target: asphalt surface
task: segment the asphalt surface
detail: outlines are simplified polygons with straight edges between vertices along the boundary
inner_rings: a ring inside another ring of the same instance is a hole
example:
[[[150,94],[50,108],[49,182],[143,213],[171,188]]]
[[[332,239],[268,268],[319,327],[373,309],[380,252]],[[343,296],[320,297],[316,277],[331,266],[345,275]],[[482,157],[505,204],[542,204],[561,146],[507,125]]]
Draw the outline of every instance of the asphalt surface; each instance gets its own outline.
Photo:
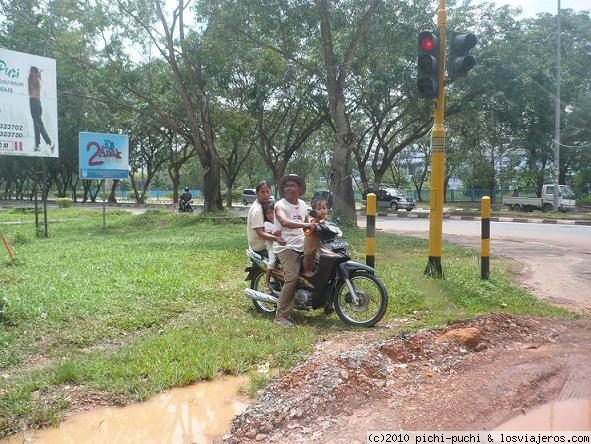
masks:
[[[540,298],[552,303],[583,313],[591,314],[591,236],[591,226],[578,225],[507,222],[491,222],[491,273],[494,273],[494,258],[500,256],[516,261],[515,273],[517,278],[523,285]],[[480,250],[480,230],[481,222],[477,220],[443,220],[443,240]],[[429,219],[386,217],[378,216],[375,227],[379,230],[428,239]],[[365,218],[359,218],[359,226],[365,226]],[[445,271],[445,250],[442,257],[442,263]]]

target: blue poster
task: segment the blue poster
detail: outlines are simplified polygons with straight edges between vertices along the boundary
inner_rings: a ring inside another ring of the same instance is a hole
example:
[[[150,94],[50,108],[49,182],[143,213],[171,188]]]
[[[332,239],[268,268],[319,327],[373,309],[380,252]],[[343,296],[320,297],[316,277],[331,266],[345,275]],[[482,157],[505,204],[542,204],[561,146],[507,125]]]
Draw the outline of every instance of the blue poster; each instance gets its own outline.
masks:
[[[128,179],[128,174],[129,141],[128,136],[122,135],[81,132],[79,134],[79,165],[80,169],[79,174],[81,179]]]

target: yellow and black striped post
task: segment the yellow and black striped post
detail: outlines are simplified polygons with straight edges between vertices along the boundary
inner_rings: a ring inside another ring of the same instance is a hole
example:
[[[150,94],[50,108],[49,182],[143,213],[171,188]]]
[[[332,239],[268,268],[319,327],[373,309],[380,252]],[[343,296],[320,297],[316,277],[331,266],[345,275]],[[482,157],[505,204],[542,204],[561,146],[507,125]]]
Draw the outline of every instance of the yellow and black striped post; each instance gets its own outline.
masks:
[[[368,193],[366,198],[367,204],[366,213],[367,211],[366,236],[366,264],[375,269],[375,258],[376,244],[375,240],[376,220],[376,195],[373,193]]]
[[[486,196],[481,198],[481,279],[485,280],[489,279],[490,257],[490,226],[491,208],[490,197]]]

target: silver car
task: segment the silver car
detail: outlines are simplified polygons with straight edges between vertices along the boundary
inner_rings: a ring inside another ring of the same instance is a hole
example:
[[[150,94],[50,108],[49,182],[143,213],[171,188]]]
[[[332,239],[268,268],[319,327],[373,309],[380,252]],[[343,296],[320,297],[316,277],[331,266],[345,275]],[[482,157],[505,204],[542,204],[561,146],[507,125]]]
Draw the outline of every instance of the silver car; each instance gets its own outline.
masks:
[[[367,193],[375,193],[377,198],[377,208],[387,208],[396,211],[400,209],[403,209],[410,213],[415,206],[415,202],[413,198],[406,197],[401,191],[395,188],[385,188],[380,190],[377,192],[370,190],[363,194],[363,200],[365,204]]]
[[[253,203],[256,199],[257,198],[255,189],[244,189],[242,193],[242,202],[244,206],[249,205]]]
[[[251,205],[256,199],[257,198],[256,193],[256,189],[244,189],[241,196],[243,205]],[[270,200],[273,200],[273,196],[270,196]]]

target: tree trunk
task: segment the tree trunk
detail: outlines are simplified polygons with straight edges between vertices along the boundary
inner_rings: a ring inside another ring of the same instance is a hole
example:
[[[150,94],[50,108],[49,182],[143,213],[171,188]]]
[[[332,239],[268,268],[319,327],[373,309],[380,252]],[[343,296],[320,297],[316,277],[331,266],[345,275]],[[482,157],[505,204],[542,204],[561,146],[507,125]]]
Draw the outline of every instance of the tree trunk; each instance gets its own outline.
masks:
[[[204,212],[215,212],[219,211],[223,208],[221,192],[221,171],[219,161],[216,156],[211,156],[209,161],[206,165],[202,164],[204,168],[204,176],[203,180],[204,186]]]
[[[76,181],[71,180],[70,185],[72,194],[72,198],[74,202],[77,202],[77,185],[80,179],[77,177]]]
[[[341,118],[344,121],[338,126],[345,125],[346,131],[337,133],[333,164],[331,175],[331,181],[333,185],[333,207],[335,212],[339,215],[343,216],[355,225],[357,221],[356,217],[354,197],[352,182],[351,152],[352,148],[353,137],[347,118],[343,111]]]
[[[135,179],[134,175],[132,172],[130,175],[130,182],[132,186],[132,189],[134,193],[135,199],[137,204],[143,204],[145,200],[144,195],[139,193]]]
[[[89,197],[90,184],[90,180],[86,180],[84,179],[82,180],[83,192],[83,201],[84,203],[88,201]]]
[[[226,196],[226,207],[228,208],[232,208],[233,199],[232,192],[234,185],[235,179],[228,179],[227,184],[227,188],[228,188]]]
[[[180,173],[180,165],[173,164],[168,169],[169,176],[171,180],[173,188],[173,202],[177,205],[179,199],[179,195]]]
[[[346,101],[344,92],[346,80],[359,42],[367,31],[370,18],[376,12],[381,0],[372,0],[354,32],[351,42],[344,52],[342,63],[337,63],[335,58],[330,21],[329,0],[316,0],[316,4],[320,18],[320,26],[324,67],[326,74],[326,87],[328,95],[330,111],[336,132],[335,146],[331,174],[332,188],[334,199],[334,211],[356,225],[357,221],[352,181],[351,155],[355,141],[351,129],[346,109]]]
[[[278,200],[283,197],[278,187],[279,182],[282,177],[286,174],[287,163],[284,159],[280,161],[273,165],[270,165],[272,170],[273,177],[275,189],[275,199]]]
[[[97,182],[97,185],[96,190],[93,195],[92,190],[92,188],[90,188],[90,192],[91,202],[96,203],[96,200],[99,193],[103,185],[104,181],[104,179],[102,180]]]
[[[116,180],[113,180],[110,193],[108,199],[108,203],[112,204],[116,204],[117,203],[116,194],[116,190],[119,183],[119,179],[114,179]]]

